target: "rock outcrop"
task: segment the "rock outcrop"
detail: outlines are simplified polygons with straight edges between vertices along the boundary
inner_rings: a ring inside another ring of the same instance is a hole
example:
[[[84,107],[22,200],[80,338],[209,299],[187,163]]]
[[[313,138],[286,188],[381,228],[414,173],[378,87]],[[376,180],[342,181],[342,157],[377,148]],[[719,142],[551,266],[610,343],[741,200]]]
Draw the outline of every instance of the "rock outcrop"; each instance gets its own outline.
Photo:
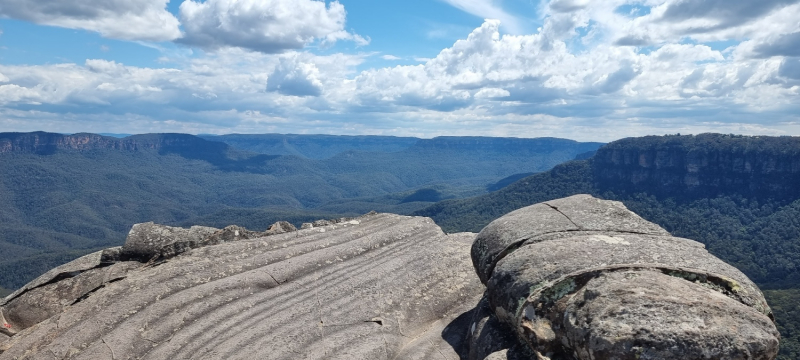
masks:
[[[777,353],[779,336],[760,290],[740,272],[707,253],[700,243],[673,237],[659,227],[638,217],[619,203],[580,195],[519,209],[490,224],[480,233],[445,234],[428,218],[381,214],[305,224],[299,231],[287,223],[277,223],[263,234],[236,227],[179,229],[149,223],[135,225],[123,247],[92,254],[53,270],[0,302],[0,359],[198,359],[429,359],[773,359]]]
[[[777,357],[779,336],[769,308],[759,289],[741,272],[708,253],[701,244],[691,240],[673,237],[656,225],[645,221],[618,202],[600,200],[587,195],[576,195],[523,208],[498,219],[485,227],[477,237],[472,249],[472,258],[481,280],[488,286],[484,302],[492,312],[484,312],[473,323],[488,323],[475,329],[481,334],[473,342],[483,346],[491,346],[498,332],[495,328],[503,324],[538,358],[569,359],[770,359]],[[474,359],[482,359],[496,349],[482,350],[478,347]]]
[[[196,241],[168,240],[170,234],[182,236],[190,232],[151,224],[135,227],[128,241],[139,244],[149,236],[155,248],[136,261],[118,261],[115,265],[131,266],[121,277],[79,297],[78,292],[65,293],[64,308],[36,324],[19,322],[16,313],[26,313],[26,295],[70,279],[74,282],[89,281],[89,268],[99,263],[83,259],[66,270],[85,271],[70,278],[52,282],[57,276],[37,281],[26,291],[8,297],[1,310],[15,335],[0,346],[0,359],[27,358],[82,358],[86,359],[159,358],[233,358],[262,359],[331,358],[354,359],[404,358],[459,357],[455,349],[465,349],[465,344],[452,345],[448,342],[464,340],[460,331],[467,325],[446,327],[477,304],[483,287],[472,272],[468,251],[475,234],[444,234],[430,219],[384,214],[373,214],[312,228],[188,249],[168,259],[161,256],[172,253],[175,243],[201,244]],[[142,263],[152,253],[158,260]],[[470,321],[467,316],[454,323]],[[50,297],[37,297],[50,302]]]

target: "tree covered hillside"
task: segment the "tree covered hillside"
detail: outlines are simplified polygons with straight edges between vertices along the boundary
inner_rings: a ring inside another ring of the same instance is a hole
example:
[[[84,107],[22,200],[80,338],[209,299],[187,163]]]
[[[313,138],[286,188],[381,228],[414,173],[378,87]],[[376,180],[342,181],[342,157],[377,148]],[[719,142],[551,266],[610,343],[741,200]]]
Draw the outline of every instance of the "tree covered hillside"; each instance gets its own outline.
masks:
[[[237,149],[272,155],[291,155],[311,159],[326,159],[346,151],[377,152],[398,152],[409,148],[419,141],[419,138],[409,137],[377,136],[350,136],[316,135],[276,134],[231,134],[227,135],[198,135],[203,139],[225,143]]]

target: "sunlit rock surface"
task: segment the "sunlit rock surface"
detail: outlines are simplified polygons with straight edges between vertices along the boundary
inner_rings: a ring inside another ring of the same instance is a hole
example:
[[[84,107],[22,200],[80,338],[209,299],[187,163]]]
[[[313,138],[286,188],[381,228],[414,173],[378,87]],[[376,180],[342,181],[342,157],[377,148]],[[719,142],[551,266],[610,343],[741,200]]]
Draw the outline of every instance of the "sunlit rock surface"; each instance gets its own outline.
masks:
[[[300,231],[287,223],[276,223],[268,232],[253,232],[239,227],[179,229],[148,223],[134,226],[124,246],[89,255],[48,272],[0,302],[0,359],[419,359],[773,359],[777,355],[779,336],[759,289],[740,272],[707,253],[700,243],[670,236],[666,231],[628,211],[622,204],[580,195],[519,209],[488,225],[480,234],[445,234],[428,218],[381,214],[305,224]]]

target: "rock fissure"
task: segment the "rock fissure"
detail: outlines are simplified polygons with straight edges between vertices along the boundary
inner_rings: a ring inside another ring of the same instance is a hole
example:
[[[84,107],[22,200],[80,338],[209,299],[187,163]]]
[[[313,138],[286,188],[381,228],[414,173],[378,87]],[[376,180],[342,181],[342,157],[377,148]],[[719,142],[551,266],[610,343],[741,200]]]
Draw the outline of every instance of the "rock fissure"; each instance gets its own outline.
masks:
[[[78,298],[73,301],[70,305],[71,306],[75,305],[85,300],[91,296],[96,292],[104,288],[109,284],[125,279],[125,277],[124,276],[105,281],[104,283],[97,287],[87,292]]]
[[[113,348],[108,344],[104,338],[101,338],[102,343],[107,347],[111,354],[111,359],[114,360],[116,359]]]
[[[735,281],[724,276],[707,272],[702,270],[664,266],[657,264],[623,264],[612,266],[608,266],[584,270],[566,275],[537,287],[535,291],[530,294],[517,312],[517,325],[527,320],[533,320],[529,318],[528,306],[532,306],[539,311],[547,311],[543,307],[551,306],[560,299],[575,292],[591,280],[606,272],[643,271],[659,271],[664,274],[691,282],[705,284],[710,289],[737,301],[744,305],[755,309],[774,320],[774,316],[771,311],[764,312],[764,309],[760,309],[754,304],[744,299],[738,294],[739,288]]]
[[[529,237],[525,237],[512,243],[496,255],[487,271],[488,279],[491,279],[494,269],[499,262],[519,248],[526,245],[530,244],[531,241],[535,242],[551,240],[547,238],[557,234],[569,234],[577,236],[577,235],[590,234],[606,234],[611,235],[620,234],[644,235],[651,236],[665,236],[645,232],[625,231],[603,231],[595,230],[573,229],[568,229],[568,230],[548,232]]]
[[[114,265],[110,263],[103,263],[89,269],[60,273],[55,276],[50,280],[41,284],[29,288],[25,288],[20,292],[16,292],[3,299],[0,299],[0,306],[6,305],[9,302],[14,299],[24,295],[29,292],[46,286],[60,282],[60,281],[76,277],[85,272],[91,270],[106,267]]]
[[[586,230],[576,223],[567,215],[563,212],[559,210],[559,208],[549,203],[545,202],[543,203],[563,216],[573,225],[577,228],[578,228],[578,231],[581,231]]]

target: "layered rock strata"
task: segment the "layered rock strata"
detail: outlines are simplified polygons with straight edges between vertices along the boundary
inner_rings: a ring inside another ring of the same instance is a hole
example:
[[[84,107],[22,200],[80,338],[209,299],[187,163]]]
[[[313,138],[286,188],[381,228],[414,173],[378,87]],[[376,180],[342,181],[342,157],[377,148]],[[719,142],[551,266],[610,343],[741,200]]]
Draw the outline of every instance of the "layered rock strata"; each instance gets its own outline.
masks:
[[[465,344],[450,345],[463,339],[461,330],[468,325],[446,327],[476,304],[483,290],[469,263],[469,248],[475,234],[444,234],[430,219],[386,214],[376,214],[301,230],[192,248],[183,245],[204,243],[197,234],[207,229],[179,229],[150,224],[135,225],[120,255],[136,248],[137,260],[116,262],[110,266],[99,267],[98,253],[66,265],[8,297],[2,308],[14,336],[0,345],[0,359],[30,358],[109,359],[141,358],[160,359],[294,359],[305,358],[332,359],[431,358],[436,356],[459,357],[455,349],[467,348]],[[75,276],[56,281],[64,271]],[[43,303],[47,311],[33,310]],[[26,319],[35,315],[37,323]],[[459,319],[466,324],[469,317]],[[184,250],[176,255],[174,249]]]
[[[741,136],[717,134],[701,134],[694,136],[651,136],[618,140],[601,147],[591,161],[594,181],[600,189],[632,193],[643,192],[666,197],[694,196],[711,197],[721,194],[737,194],[748,198],[753,197],[798,198],[800,190],[796,185],[800,182],[800,137]]]
[[[701,243],[675,237],[624,208],[623,204],[580,195],[519,209],[491,223],[479,234],[445,234],[428,218],[381,214],[305,224],[300,231],[287,223],[279,223],[263,234],[232,226],[221,230],[201,227],[182,229],[147,223],[134,226],[124,246],[92,254],[48,272],[0,302],[0,359],[388,359],[775,359],[779,338],[768,307],[757,287],[739,271],[707,253]]]

